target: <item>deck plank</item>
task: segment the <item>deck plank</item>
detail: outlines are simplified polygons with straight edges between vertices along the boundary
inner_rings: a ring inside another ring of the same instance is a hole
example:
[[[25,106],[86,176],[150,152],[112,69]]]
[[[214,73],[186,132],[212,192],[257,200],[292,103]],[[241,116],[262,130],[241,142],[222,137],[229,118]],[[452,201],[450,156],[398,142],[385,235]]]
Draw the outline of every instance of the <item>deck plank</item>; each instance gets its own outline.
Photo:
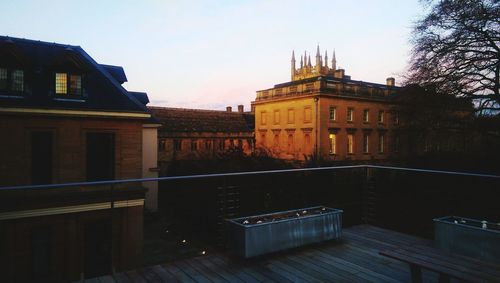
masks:
[[[395,250],[399,248],[408,248],[423,260],[427,257],[432,257],[431,251],[435,251],[431,240],[421,238],[368,225],[360,225],[343,229],[342,240],[327,242],[249,259],[235,258],[222,253],[215,252],[209,255],[193,258],[173,261],[169,263],[139,269],[116,274],[112,277],[101,277],[98,281],[134,282],[182,282],[195,283],[222,282],[251,283],[264,282],[268,283],[285,282],[407,282],[411,279],[408,264],[380,255],[381,250]],[[438,278],[436,273],[425,271],[422,273],[424,282],[437,282]],[[447,262],[442,262],[443,265],[454,267],[461,265],[461,260]],[[478,272],[482,271],[481,260],[470,263],[476,267]],[[492,275],[499,276],[499,271],[488,271]]]

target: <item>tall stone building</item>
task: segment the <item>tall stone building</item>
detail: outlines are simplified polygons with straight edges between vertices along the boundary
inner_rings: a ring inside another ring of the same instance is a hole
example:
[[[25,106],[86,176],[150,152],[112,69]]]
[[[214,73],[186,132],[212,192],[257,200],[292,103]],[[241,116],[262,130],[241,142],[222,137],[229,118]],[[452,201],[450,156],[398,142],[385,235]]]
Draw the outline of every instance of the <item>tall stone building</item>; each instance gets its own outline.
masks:
[[[256,147],[267,150],[273,155],[279,158],[293,160],[304,160],[313,156],[321,157],[325,160],[366,160],[387,159],[399,151],[399,138],[394,129],[399,122],[398,112],[394,110],[394,98],[399,88],[395,86],[395,78],[387,78],[386,84],[380,84],[353,80],[346,74],[344,69],[337,69],[335,53],[332,54],[331,65],[328,64],[328,53],[321,57],[319,45],[315,57],[315,66],[312,65],[310,55],[306,54],[300,56],[300,66],[298,66],[293,52],[291,62],[291,81],[275,85],[273,88],[257,91],[256,101],[251,102],[255,112],[255,125]]]

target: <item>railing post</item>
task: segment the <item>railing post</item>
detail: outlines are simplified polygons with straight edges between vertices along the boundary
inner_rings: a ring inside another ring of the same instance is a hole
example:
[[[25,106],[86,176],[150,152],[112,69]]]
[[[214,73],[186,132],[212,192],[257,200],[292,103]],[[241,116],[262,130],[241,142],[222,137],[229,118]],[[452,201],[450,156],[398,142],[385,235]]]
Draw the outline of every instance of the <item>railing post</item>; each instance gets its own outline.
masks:
[[[376,224],[376,213],[377,199],[374,170],[376,170],[375,168],[371,168],[369,165],[364,168],[364,173],[362,193],[363,213],[362,218],[362,222],[366,224]]]

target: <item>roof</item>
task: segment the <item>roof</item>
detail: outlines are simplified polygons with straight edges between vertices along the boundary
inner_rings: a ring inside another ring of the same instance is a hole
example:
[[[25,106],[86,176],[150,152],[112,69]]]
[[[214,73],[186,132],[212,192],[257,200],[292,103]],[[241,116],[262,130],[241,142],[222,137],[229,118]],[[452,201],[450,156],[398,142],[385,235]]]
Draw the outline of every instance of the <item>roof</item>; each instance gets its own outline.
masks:
[[[316,81],[320,79],[329,82],[344,83],[370,87],[385,89],[389,88],[397,90],[401,87],[393,86],[390,87],[385,84],[374,83],[357,80],[350,79],[350,76],[346,76],[343,78],[337,78],[333,76],[329,75],[322,75],[320,76],[312,77],[293,81],[277,84],[273,87],[275,88],[284,87],[308,83]]]
[[[232,112],[212,110],[174,108],[156,107],[149,107],[153,114],[162,124],[159,131],[176,132],[253,132],[255,127],[254,114],[249,112]]]
[[[0,92],[0,105],[7,107],[82,110],[116,111],[125,112],[149,113],[147,107],[120,85],[122,80],[126,78],[122,68],[116,66],[100,65],[79,46],[61,44],[9,37],[0,36],[0,65],[3,60],[12,60],[24,70],[25,91],[20,96],[4,95]],[[56,70],[65,70],[70,65],[83,74],[83,84],[84,94],[76,99],[67,99],[61,96],[55,97],[54,92],[54,74]]]
[[[119,66],[115,66],[111,65],[100,64],[107,72],[121,84],[128,81],[124,71],[123,67]]]

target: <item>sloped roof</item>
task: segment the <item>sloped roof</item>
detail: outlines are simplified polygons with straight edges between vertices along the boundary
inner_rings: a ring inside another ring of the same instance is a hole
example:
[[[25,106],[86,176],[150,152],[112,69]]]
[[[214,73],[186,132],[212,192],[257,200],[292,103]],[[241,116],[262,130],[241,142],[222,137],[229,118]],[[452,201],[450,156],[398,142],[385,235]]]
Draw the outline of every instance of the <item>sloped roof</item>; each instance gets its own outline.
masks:
[[[149,106],[148,108],[152,111],[153,115],[160,121],[162,125],[158,131],[175,132],[253,132],[255,125],[253,113],[245,112],[243,113],[211,110],[175,108],[155,107]]]
[[[122,87],[120,82],[123,78],[118,80],[109,72],[109,68],[100,65],[79,46],[68,45],[9,37],[0,36],[0,55],[16,60],[24,70],[25,92],[15,99],[8,95],[0,95],[0,105],[4,107],[38,108],[92,110],[149,113],[145,105],[139,101],[135,97]],[[54,92],[54,71],[59,70],[64,71],[64,67],[59,63],[64,60],[74,62],[78,65],[85,76],[83,83],[84,95],[79,99],[65,99],[61,96],[55,97]]]

